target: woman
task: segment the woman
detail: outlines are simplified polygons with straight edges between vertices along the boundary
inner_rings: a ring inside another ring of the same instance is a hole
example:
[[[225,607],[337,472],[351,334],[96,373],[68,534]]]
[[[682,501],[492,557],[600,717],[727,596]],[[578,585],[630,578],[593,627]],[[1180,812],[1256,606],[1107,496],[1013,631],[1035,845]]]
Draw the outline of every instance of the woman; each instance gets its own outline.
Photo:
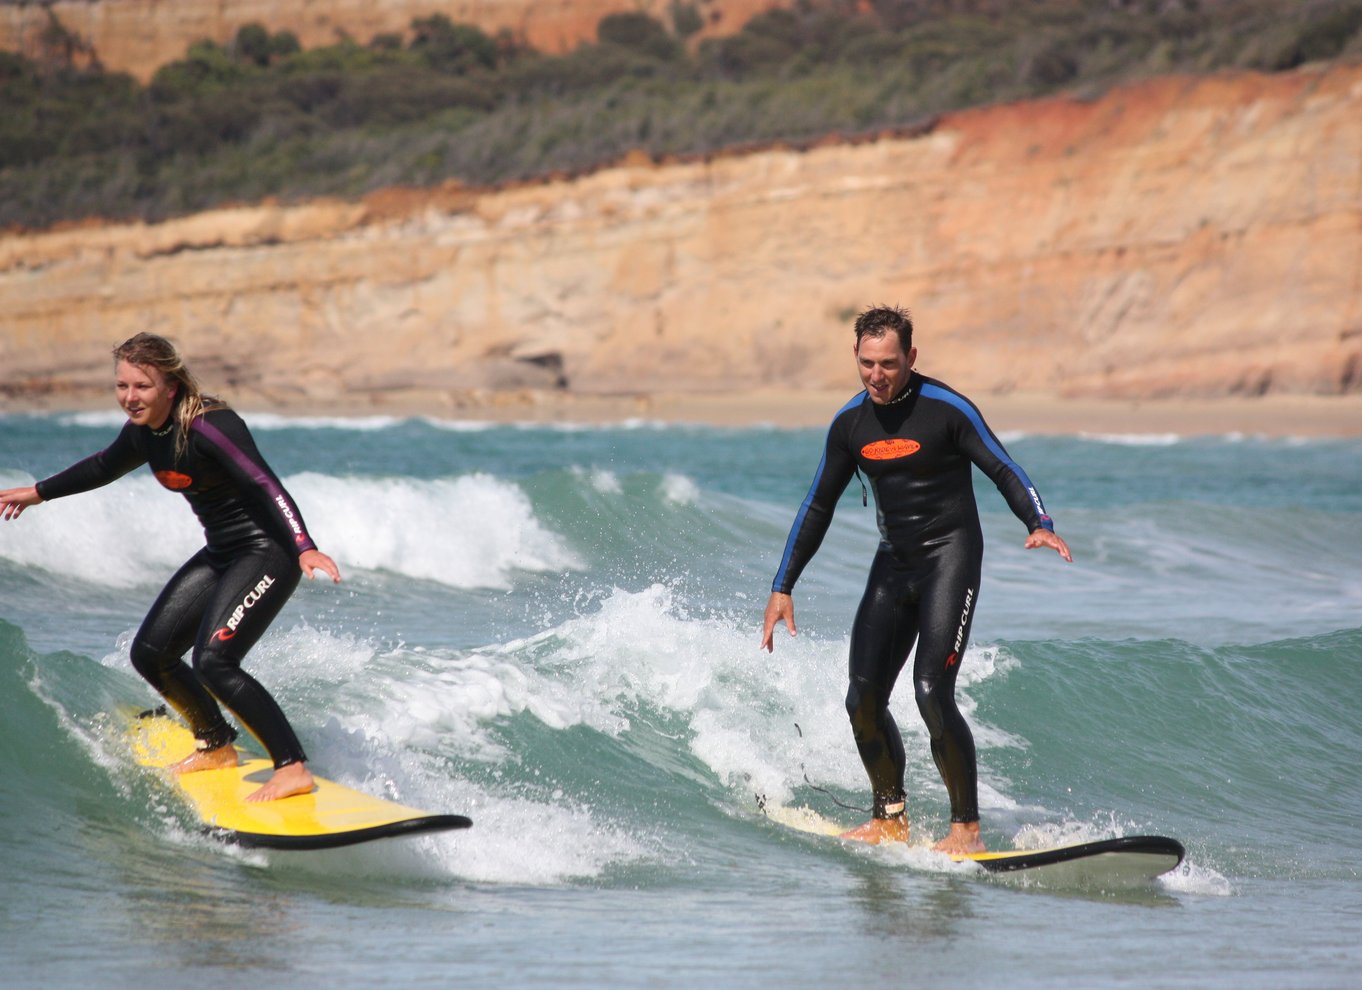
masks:
[[[265,745],[276,767],[270,780],[246,798],[250,801],[267,801],[309,792],[314,784],[301,745],[277,703],[257,681],[241,669],[241,663],[295,589],[303,572],[311,579],[318,569],[340,582],[338,566],[308,536],[299,510],[259,453],[242,419],[218,399],[204,395],[173,344],[161,337],[141,332],[114,350],[116,396],[129,419],[110,447],[33,486],[0,491],[0,519],[16,519],[28,506],[104,486],[146,463],[163,486],[184,495],[204,527],[207,545],[182,566],[159,595],[130,646],[134,668],[184,717],[198,741],[196,750],[171,768],[180,773],[237,765],[236,731],[226,723],[218,699]],[[192,671],[182,658],[192,646]]]

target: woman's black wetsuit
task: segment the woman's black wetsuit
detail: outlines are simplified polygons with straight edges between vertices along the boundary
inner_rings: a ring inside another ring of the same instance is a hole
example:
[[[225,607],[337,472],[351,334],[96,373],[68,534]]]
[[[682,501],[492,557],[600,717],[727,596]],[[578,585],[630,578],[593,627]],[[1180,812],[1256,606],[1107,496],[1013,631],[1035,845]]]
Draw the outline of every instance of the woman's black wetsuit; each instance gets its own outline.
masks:
[[[903,801],[905,758],[901,737],[888,709],[890,694],[916,640],[917,648],[913,672],[917,705],[930,733],[932,754],[949,794],[953,822],[977,822],[977,770],[972,735],[954,700],[954,685],[978,600],[983,544],[971,477],[972,463],[990,477],[1029,532],[1053,528],[1037,490],[993,434],[972,402],[942,383],[914,372],[900,397],[888,405],[875,405],[864,391],[836,413],[828,432],[824,455],[810,489],[797,514],[772,589],[788,595],[825,536],[838,499],[858,467],[874,491],[881,540],[852,629],[847,707],[857,745],[872,785],[875,817],[885,817],[885,807]]]
[[[243,659],[284,605],[300,581],[299,554],[315,548],[296,505],[260,455],[242,419],[228,408],[215,408],[193,420],[184,456],[174,456],[179,428],[174,414],[160,431],[127,423],[110,447],[37,484],[38,494],[46,501],[104,486],[145,463],[164,487],[184,494],[203,526],[208,544],[181,567],[157,598],[133,642],[130,655],[135,668],[184,717],[205,750],[230,743],[237,735],[224,719],[214,696],[229,708],[266,746],[276,768],[307,759],[279,705],[256,680],[240,668]],[[182,658],[192,647],[193,671]]]

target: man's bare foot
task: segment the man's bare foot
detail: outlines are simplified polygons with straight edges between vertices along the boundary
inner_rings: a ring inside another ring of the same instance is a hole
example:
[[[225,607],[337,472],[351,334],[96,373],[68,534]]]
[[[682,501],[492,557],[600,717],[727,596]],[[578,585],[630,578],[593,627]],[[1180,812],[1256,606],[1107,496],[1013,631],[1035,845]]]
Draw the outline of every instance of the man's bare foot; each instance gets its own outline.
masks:
[[[908,842],[909,838],[910,828],[905,815],[898,815],[886,819],[874,818],[862,825],[843,833],[839,837],[843,839],[864,842],[870,844],[878,844],[882,842]]]
[[[980,838],[978,822],[963,823],[952,822],[949,834],[934,845],[933,850],[953,855],[963,855],[981,853],[987,851]]]
[[[246,797],[247,802],[265,802],[310,792],[314,786],[314,779],[303,762],[286,765],[275,770],[270,780],[254,792]]]
[[[239,764],[239,757],[234,745],[228,744],[212,749],[194,751],[188,756],[167,767],[172,773],[181,774],[234,767]]]

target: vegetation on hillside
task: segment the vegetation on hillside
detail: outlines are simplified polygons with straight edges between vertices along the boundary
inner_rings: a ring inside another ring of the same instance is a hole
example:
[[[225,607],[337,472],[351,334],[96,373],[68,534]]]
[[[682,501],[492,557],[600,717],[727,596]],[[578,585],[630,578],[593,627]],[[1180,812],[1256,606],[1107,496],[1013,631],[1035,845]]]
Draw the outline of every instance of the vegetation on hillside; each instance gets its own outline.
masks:
[[[52,19],[36,59],[0,51],[0,226],[40,227],[89,216],[159,219],[233,201],[355,195],[389,185],[487,184],[594,168],[636,149],[658,158],[925,125],[944,110],[1068,91],[1091,96],[1116,83],[1173,72],[1203,73],[1229,68],[1277,72],[1324,59],[1362,58],[1362,0],[805,0],[757,16],[732,36],[695,42],[699,10],[685,0],[673,0],[667,24],[640,13],[613,14],[600,21],[597,40],[555,57],[438,15],[414,20],[409,31],[303,51],[293,35],[248,24],[225,46],[202,40],[143,85],[125,74],[103,71],[94,52]]]

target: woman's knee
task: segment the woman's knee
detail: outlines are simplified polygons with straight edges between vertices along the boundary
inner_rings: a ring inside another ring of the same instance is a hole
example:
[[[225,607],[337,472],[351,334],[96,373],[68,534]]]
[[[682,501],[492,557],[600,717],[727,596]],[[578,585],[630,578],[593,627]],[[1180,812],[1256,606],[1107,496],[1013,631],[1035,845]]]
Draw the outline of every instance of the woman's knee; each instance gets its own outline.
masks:
[[[163,680],[165,672],[179,663],[181,658],[170,654],[168,650],[156,647],[139,637],[134,639],[130,648],[130,659],[133,667],[142,678],[154,686],[159,685]]]
[[[205,685],[218,697],[222,697],[232,677],[239,668],[239,662],[229,656],[222,650],[211,644],[195,652],[193,660],[193,667],[196,674]]]

